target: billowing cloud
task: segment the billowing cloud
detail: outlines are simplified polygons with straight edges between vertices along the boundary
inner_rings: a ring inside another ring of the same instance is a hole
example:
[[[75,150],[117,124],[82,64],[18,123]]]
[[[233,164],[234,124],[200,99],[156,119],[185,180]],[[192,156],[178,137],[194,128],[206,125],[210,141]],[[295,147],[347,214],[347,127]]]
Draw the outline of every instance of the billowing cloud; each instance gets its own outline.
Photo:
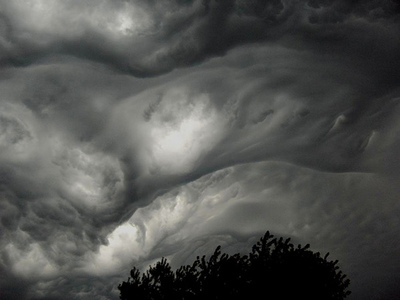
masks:
[[[198,255],[212,251],[220,243],[227,252],[249,251],[251,245],[266,229],[300,243],[309,243],[318,251],[332,253],[352,280],[353,299],[394,299],[398,294],[398,248],[399,146],[399,5],[390,0],[357,2],[335,1],[101,1],[0,1],[0,215],[0,297],[6,299],[118,299],[116,285],[127,277],[133,263],[142,268],[163,256],[168,257],[174,267],[190,262]]]
[[[41,61],[55,55],[68,55],[100,62],[124,72],[139,76],[150,76],[165,73],[174,69],[200,63],[209,58],[223,55],[236,46],[261,42],[288,42],[288,37],[297,47],[318,41],[321,48],[331,47],[338,33],[345,40],[353,35],[371,34],[364,31],[370,22],[380,23],[384,22],[396,27],[398,5],[392,1],[370,1],[352,4],[342,1],[283,1],[279,0],[267,2],[263,1],[163,1],[159,2],[137,1],[104,1],[100,3],[87,0],[78,4],[74,1],[54,1],[51,5],[39,0],[26,2],[22,1],[3,2],[4,10],[2,17],[3,40],[2,45],[2,64],[23,65]],[[334,24],[340,24],[340,30],[329,30]],[[319,30],[316,26],[322,26],[328,30]],[[393,28],[385,28],[385,34]]]

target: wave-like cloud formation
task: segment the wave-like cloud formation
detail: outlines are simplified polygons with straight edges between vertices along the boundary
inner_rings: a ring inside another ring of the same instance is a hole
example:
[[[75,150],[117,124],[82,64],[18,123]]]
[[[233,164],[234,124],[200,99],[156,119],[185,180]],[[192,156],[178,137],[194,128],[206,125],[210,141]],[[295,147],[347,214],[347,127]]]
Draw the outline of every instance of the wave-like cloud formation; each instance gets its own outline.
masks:
[[[312,245],[339,258],[353,282],[354,299],[365,299],[367,294],[384,300],[399,294],[397,269],[399,214],[399,80],[400,76],[399,7],[394,1],[246,1],[51,1],[0,1],[0,220],[0,297],[6,299],[118,299],[116,285],[126,277],[132,264],[143,266],[162,256],[168,256],[175,266],[189,262],[197,255],[211,251],[220,243],[229,251],[245,251],[266,230]]]
[[[399,8],[395,1],[366,1],[353,3],[346,1],[236,1],[177,1],[173,0],[161,1],[104,1],[100,3],[91,0],[79,1],[54,1],[50,3],[38,1],[2,1],[3,11],[1,18],[3,36],[1,45],[2,51],[0,62],[4,65],[23,66],[56,55],[66,55],[103,63],[119,70],[138,76],[150,76],[168,72],[176,68],[198,64],[209,58],[226,54],[229,50],[241,45],[263,42],[273,42],[284,40],[289,43],[302,44],[317,44],[320,48],[334,47],[333,43],[338,39],[355,38],[355,41],[362,41],[360,35],[371,33],[365,30],[372,23],[397,23]],[[385,34],[390,34],[393,29],[385,27]],[[331,30],[339,24],[340,30]],[[355,42],[352,47],[363,46]]]

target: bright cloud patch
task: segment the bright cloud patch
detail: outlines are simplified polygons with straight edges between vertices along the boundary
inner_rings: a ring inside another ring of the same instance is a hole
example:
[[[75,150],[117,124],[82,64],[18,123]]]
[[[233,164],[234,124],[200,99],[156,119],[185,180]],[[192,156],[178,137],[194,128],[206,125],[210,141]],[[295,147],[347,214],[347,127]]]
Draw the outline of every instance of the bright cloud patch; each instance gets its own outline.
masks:
[[[21,15],[20,19],[16,20],[21,28],[26,31],[31,31],[36,34],[40,34],[43,39],[43,32],[52,35],[60,35],[68,37],[76,37],[82,34],[87,30],[94,30],[112,38],[141,34],[144,30],[149,29],[152,23],[145,11],[138,6],[130,2],[94,1],[90,0],[79,3],[75,1],[53,1],[49,2],[41,0],[20,1],[18,0],[8,4],[8,9]]]
[[[150,172],[170,173],[183,173],[192,169],[196,163],[206,151],[211,149],[220,138],[220,134],[223,124],[218,118],[217,113],[211,105],[207,95],[202,95],[190,96],[184,91],[173,91],[166,94],[163,98],[149,122],[150,130],[150,153],[151,157],[149,158]]]

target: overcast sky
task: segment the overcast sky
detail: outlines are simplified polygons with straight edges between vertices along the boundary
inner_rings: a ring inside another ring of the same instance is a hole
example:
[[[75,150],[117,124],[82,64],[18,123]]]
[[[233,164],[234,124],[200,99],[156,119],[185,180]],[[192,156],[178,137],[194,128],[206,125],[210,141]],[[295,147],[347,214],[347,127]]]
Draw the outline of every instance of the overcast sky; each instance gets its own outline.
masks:
[[[311,244],[311,250],[330,253],[351,280],[352,299],[391,300],[400,297],[400,57],[400,6],[393,0],[350,1],[340,0],[269,0],[161,0],[0,0],[0,298],[25,300],[118,299],[118,284],[126,280],[133,265],[144,268],[164,255],[174,267],[193,262],[196,256],[211,252],[220,244],[224,251],[247,253],[255,241],[267,230],[278,236],[291,237],[294,243]]]

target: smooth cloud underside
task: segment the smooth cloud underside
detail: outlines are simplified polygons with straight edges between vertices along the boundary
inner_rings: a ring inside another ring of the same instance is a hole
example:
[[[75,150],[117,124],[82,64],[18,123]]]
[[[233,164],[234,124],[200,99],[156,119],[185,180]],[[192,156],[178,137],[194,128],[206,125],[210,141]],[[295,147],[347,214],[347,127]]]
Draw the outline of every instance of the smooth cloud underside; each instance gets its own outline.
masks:
[[[353,299],[392,299],[399,295],[398,286],[399,216],[399,82],[400,74],[399,5],[394,1],[249,1],[52,1],[0,1],[0,214],[1,218],[0,243],[0,297],[6,299],[118,299],[116,287],[128,274],[133,263],[144,268],[161,256],[168,257],[174,266],[190,262],[198,255],[212,251],[219,243],[229,252],[248,251],[248,247],[266,230],[310,245],[319,251],[332,253],[352,280]]]

